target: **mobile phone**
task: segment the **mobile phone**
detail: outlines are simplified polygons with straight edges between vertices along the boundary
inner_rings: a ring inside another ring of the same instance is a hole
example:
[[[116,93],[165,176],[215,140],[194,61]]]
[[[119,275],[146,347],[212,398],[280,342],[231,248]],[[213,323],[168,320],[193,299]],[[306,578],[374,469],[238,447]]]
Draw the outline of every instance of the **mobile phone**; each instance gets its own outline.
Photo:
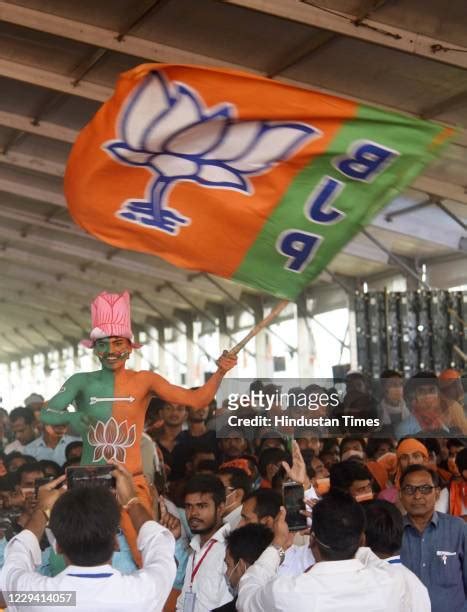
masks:
[[[54,477],[52,476],[45,476],[47,477],[43,477],[35,479],[34,484],[34,489],[36,498],[38,494],[38,489],[45,484],[49,483],[50,481],[54,479]]]
[[[84,465],[80,466],[71,466],[66,469],[67,484],[67,488],[71,489],[79,487],[88,487],[101,486],[110,489],[115,489],[116,485],[115,479],[110,473],[116,469],[113,465]]]
[[[290,532],[299,531],[307,528],[306,516],[300,512],[305,511],[304,492],[304,486],[294,482],[287,482],[283,484],[283,501],[286,512],[286,521]]]

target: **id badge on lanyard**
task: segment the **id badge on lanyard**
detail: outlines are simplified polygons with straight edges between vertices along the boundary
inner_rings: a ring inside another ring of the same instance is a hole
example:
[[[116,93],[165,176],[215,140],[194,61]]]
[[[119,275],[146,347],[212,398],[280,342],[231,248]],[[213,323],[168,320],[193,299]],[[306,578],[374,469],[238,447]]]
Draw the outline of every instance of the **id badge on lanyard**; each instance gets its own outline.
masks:
[[[193,612],[195,611],[196,599],[196,593],[193,592],[190,587],[188,591],[185,593],[183,609],[183,612]]]
[[[189,588],[185,594],[183,608],[183,612],[194,612],[196,604],[196,593],[192,591],[193,582],[197,574],[202,563],[209,552],[213,546],[216,542],[216,540],[211,540],[208,545],[204,553],[196,565],[194,567],[194,556],[193,554],[191,579]]]

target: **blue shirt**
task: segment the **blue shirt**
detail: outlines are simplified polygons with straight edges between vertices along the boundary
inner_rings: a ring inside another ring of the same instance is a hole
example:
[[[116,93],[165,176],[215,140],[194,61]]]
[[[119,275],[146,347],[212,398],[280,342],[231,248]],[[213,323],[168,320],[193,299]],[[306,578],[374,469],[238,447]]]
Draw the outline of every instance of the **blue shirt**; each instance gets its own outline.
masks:
[[[414,415],[412,414],[398,424],[395,429],[395,435],[398,440],[408,436],[415,436],[436,437],[437,435],[450,434],[453,436],[458,434],[455,430],[451,430],[443,423],[442,427],[434,433],[429,431],[424,431],[422,427]]]
[[[33,456],[37,461],[44,460],[52,460],[62,467],[66,460],[65,451],[66,448],[69,443],[75,441],[81,441],[81,438],[65,435],[58,441],[56,448],[51,448],[46,445],[42,435],[25,446],[23,452],[24,454]]]
[[[422,582],[428,590],[431,602],[432,612],[467,612],[467,564],[465,559],[467,543],[467,524],[460,518],[435,511],[425,530],[421,533],[412,525],[408,516],[404,516],[404,528],[401,552],[402,563],[412,571]]]
[[[402,421],[396,426],[395,431],[396,438],[399,439],[410,435],[414,435],[420,431],[421,427],[416,418],[411,413],[410,416]]]

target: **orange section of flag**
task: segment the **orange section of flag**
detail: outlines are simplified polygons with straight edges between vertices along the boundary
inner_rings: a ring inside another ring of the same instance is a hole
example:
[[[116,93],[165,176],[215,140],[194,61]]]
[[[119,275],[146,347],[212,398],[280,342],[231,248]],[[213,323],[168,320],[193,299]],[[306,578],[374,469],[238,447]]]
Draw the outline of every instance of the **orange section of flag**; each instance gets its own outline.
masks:
[[[343,122],[354,117],[357,107],[355,103],[316,92],[296,88],[245,73],[188,66],[145,64],[122,75],[114,95],[100,110],[91,122],[81,133],[70,156],[65,179],[65,189],[70,211],[76,222],[98,238],[121,248],[157,254],[178,266],[197,269],[212,268],[212,262],[216,261],[217,273],[229,278],[238,267],[268,218],[299,171],[315,157],[326,151]],[[131,93],[151,71],[162,71],[168,82],[185,84],[197,92],[205,106],[211,108],[226,102],[235,106],[236,121],[265,121],[304,122],[320,131],[321,135],[304,144],[284,163],[279,163],[266,173],[249,178],[255,192],[251,195],[230,189],[214,189],[184,180],[172,185],[168,197],[169,205],[192,221],[176,235],[171,235],[115,216],[125,201],[145,198],[151,173],[146,167],[124,166],[109,155],[102,145],[117,138],[117,122]]]

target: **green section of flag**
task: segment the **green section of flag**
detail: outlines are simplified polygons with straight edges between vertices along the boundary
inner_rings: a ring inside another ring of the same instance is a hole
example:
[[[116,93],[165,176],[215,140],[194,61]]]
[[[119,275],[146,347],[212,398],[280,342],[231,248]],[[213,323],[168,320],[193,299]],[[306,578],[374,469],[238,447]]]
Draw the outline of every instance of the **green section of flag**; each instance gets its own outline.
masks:
[[[268,220],[232,278],[242,283],[268,292],[277,296],[294,300],[300,293],[329,263],[334,257],[375,215],[382,208],[412,182],[428,163],[438,155],[442,147],[432,145],[444,128],[432,123],[378,110],[360,105],[356,117],[345,123],[324,154],[316,158],[298,174]],[[336,169],[331,163],[336,157],[346,155],[352,144],[358,141],[371,141],[401,154],[369,183],[349,178]],[[314,223],[305,216],[305,206],[309,200],[310,195],[327,176],[346,184],[331,205],[346,215],[340,221],[329,224]],[[299,273],[285,268],[288,258],[279,252],[275,246],[280,236],[292,229],[318,235],[321,239],[305,268]]]

